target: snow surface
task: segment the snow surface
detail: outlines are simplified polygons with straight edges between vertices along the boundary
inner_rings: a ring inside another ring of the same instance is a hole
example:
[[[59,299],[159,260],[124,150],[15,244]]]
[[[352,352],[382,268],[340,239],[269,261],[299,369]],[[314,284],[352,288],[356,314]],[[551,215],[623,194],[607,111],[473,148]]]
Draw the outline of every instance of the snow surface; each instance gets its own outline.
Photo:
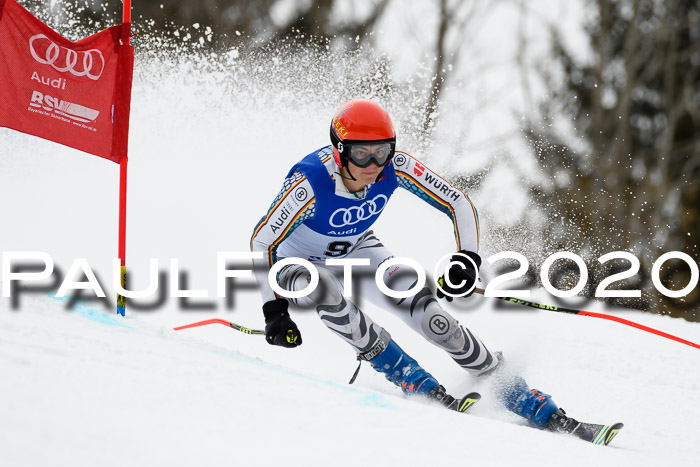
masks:
[[[5,466],[236,465],[453,465],[458,462],[470,465],[695,465],[700,451],[697,442],[700,402],[697,374],[700,351],[623,326],[594,319],[560,315],[543,311],[512,312],[494,311],[490,300],[477,298],[479,309],[457,315],[491,345],[505,349],[511,363],[520,367],[530,382],[550,392],[569,413],[589,422],[623,422],[627,425],[608,448],[527,427],[489,401],[488,387],[460,371],[449,359],[426,343],[413,340],[398,324],[382,319],[400,341],[455,394],[480,389],[485,398],[464,416],[424,402],[409,400],[365,365],[355,385],[346,385],[356,363],[312,314],[295,316],[305,337],[303,346],[294,350],[269,347],[261,336],[248,336],[219,325],[180,331],[150,323],[132,311],[126,319],[82,307],[70,313],[60,301],[44,296],[29,296],[19,311],[10,310],[0,301],[0,458]],[[624,313],[627,318],[689,338],[698,333],[690,323],[638,313]]]
[[[397,319],[369,306],[363,308],[455,395],[478,389],[484,397],[468,416],[410,400],[365,365],[353,386],[346,384],[356,367],[355,354],[308,311],[293,312],[305,340],[301,348],[289,350],[267,345],[262,337],[245,335],[219,325],[174,332],[171,327],[217,316],[257,329],[263,326],[258,292],[250,283],[236,282],[232,307],[216,298],[191,300],[189,308],[171,298],[147,311],[130,306],[126,319],[114,316],[114,294],[110,291],[112,258],[117,248],[118,168],[113,163],[22,134],[0,128],[1,251],[47,251],[63,276],[76,258],[86,258],[108,294],[107,302],[90,300],[73,311],[45,292],[21,291],[17,310],[8,298],[0,298],[0,466],[350,465],[696,465],[699,456],[700,392],[699,350],[615,323],[512,306],[478,296],[444,306],[494,350],[501,350],[531,385],[549,393],[573,416],[587,422],[625,422],[625,428],[608,448],[527,427],[495,404],[487,385],[463,372],[442,352],[416,336]],[[359,94],[378,99],[394,112],[401,148],[413,152],[404,142],[417,140],[401,110],[419,105],[400,95],[373,93],[372,87],[346,76],[339,84],[336,69],[352,69],[358,57],[301,54],[264,63],[235,51],[217,56],[171,56],[142,52],[137,59],[131,118],[127,250],[131,288],[147,286],[149,258],[157,258],[165,269],[170,258],[178,258],[191,288],[216,292],[216,252],[247,250],[252,228],[275,196],[291,163],[327,142],[329,118],[340,103]],[[449,219],[409,194],[399,191],[373,229],[397,256],[413,257],[431,271],[435,260],[455,248]],[[482,211],[482,247],[488,256],[494,243],[506,243],[495,236],[489,222],[511,216],[512,203],[503,200],[503,184],[487,182],[481,192],[469,194]],[[569,300],[569,305],[616,314],[699,343],[698,324],[626,310],[610,310],[592,302]],[[446,168],[454,158],[443,151],[415,156]],[[541,291],[534,291],[533,301],[558,303]],[[500,148],[480,153],[479,162]]]

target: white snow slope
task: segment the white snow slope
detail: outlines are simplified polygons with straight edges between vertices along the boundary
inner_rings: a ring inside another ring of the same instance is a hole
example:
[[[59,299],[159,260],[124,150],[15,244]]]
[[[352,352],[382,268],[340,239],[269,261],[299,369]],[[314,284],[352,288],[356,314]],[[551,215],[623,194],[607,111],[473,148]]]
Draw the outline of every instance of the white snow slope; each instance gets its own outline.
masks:
[[[113,163],[25,135],[0,128],[0,250],[49,252],[64,276],[75,258],[86,258],[108,293],[107,305],[92,300],[73,312],[45,293],[22,292],[17,310],[8,298],[0,298],[0,466],[180,466],[201,465],[370,466],[593,465],[597,466],[696,465],[700,454],[700,350],[612,322],[509,306],[478,296],[444,306],[494,350],[501,350],[531,385],[553,395],[558,404],[579,420],[601,423],[625,422],[625,428],[608,448],[527,427],[496,405],[487,385],[463,372],[443,353],[415,335],[393,316],[368,306],[363,309],[392,333],[396,341],[456,395],[478,389],[484,397],[469,415],[458,414],[418,401],[409,400],[365,364],[353,386],[346,384],[357,365],[352,350],[326,329],[312,311],[294,311],[305,344],[293,350],[269,346],[261,336],[245,335],[219,325],[174,332],[172,326],[217,317],[255,328],[263,327],[258,291],[237,281],[232,309],[219,299],[198,300],[212,308],[192,312],[171,299],[149,311],[128,310],[126,319],[114,315],[110,260],[116,252],[118,167]],[[398,118],[404,107],[418,105],[353,80],[351,72],[338,81],[338,69],[347,69],[343,56],[296,56],[259,64],[233,52],[205,59],[137,54],[130,139],[127,261],[132,289],[145,288],[149,258],[158,258],[163,269],[173,257],[188,274],[188,287],[216,293],[216,252],[247,251],[252,228],[269,206],[292,162],[327,143],[329,118],[342,101],[359,95],[378,98],[397,115],[399,138],[410,133],[406,118]],[[437,258],[455,249],[449,219],[408,193],[397,193],[373,229],[396,255],[416,259],[430,271]],[[604,309],[596,304],[572,301],[569,305],[616,314],[698,343],[698,325],[651,314]],[[481,211],[483,255],[492,255],[490,222],[510,207]],[[450,152],[415,155],[449,176]],[[498,197],[505,187],[492,182],[493,189],[471,194],[477,207]],[[552,298],[533,290],[533,300],[552,304]]]
[[[130,315],[127,319],[83,309],[68,313],[54,298],[32,296],[18,312],[0,308],[0,458],[4,466],[241,465],[553,465],[695,465],[700,452],[697,441],[700,406],[697,375],[700,351],[616,324],[594,319],[537,312],[515,313],[491,311],[488,301],[464,320],[495,345],[505,344],[511,362],[521,367],[529,382],[550,392],[569,413],[590,422],[626,422],[626,427],[608,448],[520,425],[516,417],[503,413],[489,398],[488,388],[462,372],[425,342],[413,342],[394,325],[394,336],[455,393],[479,388],[485,397],[469,414],[454,414],[439,407],[408,399],[365,365],[353,387],[345,384],[355,367],[351,354],[331,346],[331,335],[309,314],[298,319],[306,343],[299,349],[288,350],[269,347],[262,337],[245,335],[219,325],[177,332]],[[628,312],[624,316],[689,338],[696,333],[688,323]]]

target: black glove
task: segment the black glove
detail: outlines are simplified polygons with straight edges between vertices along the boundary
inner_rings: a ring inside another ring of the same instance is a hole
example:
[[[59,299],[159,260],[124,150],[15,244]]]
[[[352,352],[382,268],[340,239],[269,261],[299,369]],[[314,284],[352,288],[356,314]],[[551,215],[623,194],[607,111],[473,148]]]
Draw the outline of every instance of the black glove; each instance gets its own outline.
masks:
[[[460,250],[458,254],[454,254],[451,258],[451,262],[458,263],[451,266],[448,272],[449,281],[458,287],[451,287],[445,279],[444,275],[438,279],[438,285],[446,292],[455,295],[466,297],[473,295],[474,289],[467,293],[465,293],[475,285],[478,269],[481,264],[481,259],[478,254],[470,251]],[[436,294],[438,298],[444,298],[451,303],[453,297],[445,294],[438,288]],[[477,268],[475,270],[474,264],[462,255],[465,255],[472,259]]]
[[[284,299],[278,299],[266,302],[263,306],[263,312],[266,324],[265,329],[265,333],[267,342],[272,345],[277,345],[290,348],[298,346],[302,344],[302,338],[296,324],[292,321],[288,312],[288,302]]]

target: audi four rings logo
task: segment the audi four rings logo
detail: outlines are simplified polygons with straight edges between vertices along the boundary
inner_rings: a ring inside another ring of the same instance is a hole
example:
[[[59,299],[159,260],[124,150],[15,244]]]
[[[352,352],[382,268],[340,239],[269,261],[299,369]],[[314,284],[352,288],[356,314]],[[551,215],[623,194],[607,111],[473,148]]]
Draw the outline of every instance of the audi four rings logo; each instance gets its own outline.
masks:
[[[381,194],[370,200],[366,200],[359,206],[355,206],[348,208],[341,208],[334,211],[330,218],[330,225],[334,227],[342,227],[356,224],[362,221],[367,220],[374,216],[380,214],[387,204],[388,199],[385,195]]]
[[[38,63],[49,65],[59,72],[68,72],[78,77],[86,76],[88,79],[97,80],[101,77],[105,67],[105,60],[101,52],[96,49],[78,52],[67,48],[58,46],[43,34],[33,35],[29,40],[29,48],[32,56]],[[83,60],[79,60],[81,56]]]

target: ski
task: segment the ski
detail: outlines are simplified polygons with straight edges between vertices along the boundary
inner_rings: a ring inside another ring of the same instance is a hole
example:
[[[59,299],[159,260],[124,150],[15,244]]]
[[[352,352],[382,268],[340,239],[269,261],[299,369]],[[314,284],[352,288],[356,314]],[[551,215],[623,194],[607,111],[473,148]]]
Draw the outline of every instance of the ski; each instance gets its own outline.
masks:
[[[579,438],[597,445],[608,445],[623,427],[624,423],[618,423],[611,425],[604,425],[583,423],[579,423],[578,425],[570,434]]]
[[[459,399],[457,399],[447,394],[433,398],[442,404],[445,408],[462,413],[466,412],[481,399],[481,395],[476,392],[471,392]]]
[[[427,395],[427,399],[440,403],[444,408],[462,413],[466,412],[468,410],[481,399],[481,395],[476,392],[470,392],[461,398],[457,399],[446,392],[444,386],[440,385],[430,391]]]
[[[618,423],[611,425],[597,425],[583,424],[589,427],[589,430],[592,430],[592,427],[597,427],[599,428],[598,432],[595,437],[591,442],[595,444],[599,444],[608,445],[617,434],[625,425],[622,423]]]
[[[608,445],[624,426],[624,423],[616,423],[612,425],[604,425],[579,422],[572,418],[568,417],[562,409],[558,409],[552,416],[551,420],[545,428],[550,431],[566,433],[597,445]]]
[[[458,412],[463,413],[468,410],[481,399],[481,395],[476,392],[472,392],[457,400],[458,403],[456,409]]]

